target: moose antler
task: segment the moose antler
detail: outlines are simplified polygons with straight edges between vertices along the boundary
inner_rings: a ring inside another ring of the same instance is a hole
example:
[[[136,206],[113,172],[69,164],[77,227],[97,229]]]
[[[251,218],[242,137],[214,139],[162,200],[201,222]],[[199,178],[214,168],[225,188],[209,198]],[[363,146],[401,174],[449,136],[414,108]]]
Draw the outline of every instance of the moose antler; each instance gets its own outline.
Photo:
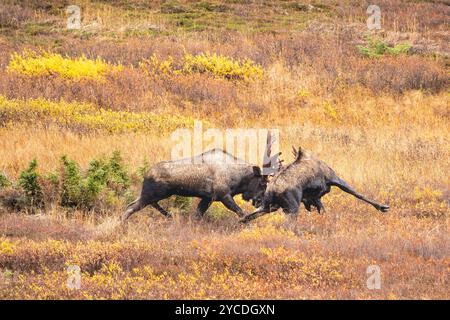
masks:
[[[304,154],[301,147],[298,148],[298,151],[293,145],[292,147],[292,152],[294,156],[295,160],[295,161],[299,161],[303,156]]]
[[[262,174],[267,177],[268,176],[273,174],[278,171],[281,167],[282,163],[283,160],[280,160],[279,157],[281,154],[281,152],[276,153],[275,155],[271,156],[272,151],[272,147],[275,141],[275,137],[270,130],[269,130],[267,134],[266,146],[265,147],[263,163],[263,170]]]

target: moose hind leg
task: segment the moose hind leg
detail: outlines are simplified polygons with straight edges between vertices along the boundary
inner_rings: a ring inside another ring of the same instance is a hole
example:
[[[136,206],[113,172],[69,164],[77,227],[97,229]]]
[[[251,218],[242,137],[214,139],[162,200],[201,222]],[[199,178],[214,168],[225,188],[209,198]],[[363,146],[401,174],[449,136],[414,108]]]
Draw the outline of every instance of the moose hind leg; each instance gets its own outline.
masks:
[[[386,212],[390,209],[388,205],[381,204],[374,201],[365,197],[365,196],[357,192],[349,185],[343,180],[339,178],[335,179],[337,180],[332,181],[330,185],[335,186],[336,186],[345,192],[349,193],[357,198],[370,204],[378,210],[382,212]]]
[[[140,210],[144,208],[147,204],[146,204],[143,202],[141,197],[140,197],[128,205],[126,210],[124,214],[122,216],[122,221],[126,221],[131,215]]]
[[[322,212],[320,211],[325,211],[325,209],[320,199],[319,197],[319,199],[315,199],[313,202],[313,204],[316,208],[319,214],[320,213]]]
[[[314,206],[317,209],[318,213],[321,213],[322,209],[324,211],[325,209],[320,199],[318,198],[316,199],[302,199],[303,205],[304,203],[305,209],[309,212],[311,212],[312,208],[310,207]]]
[[[302,199],[303,205],[304,203],[305,209],[309,212],[311,212],[311,205],[313,204],[311,200],[308,200],[304,199],[303,201]]]
[[[149,204],[156,209],[162,214],[166,217],[168,218],[172,218],[172,215],[158,204],[157,202],[152,202],[154,203]]]

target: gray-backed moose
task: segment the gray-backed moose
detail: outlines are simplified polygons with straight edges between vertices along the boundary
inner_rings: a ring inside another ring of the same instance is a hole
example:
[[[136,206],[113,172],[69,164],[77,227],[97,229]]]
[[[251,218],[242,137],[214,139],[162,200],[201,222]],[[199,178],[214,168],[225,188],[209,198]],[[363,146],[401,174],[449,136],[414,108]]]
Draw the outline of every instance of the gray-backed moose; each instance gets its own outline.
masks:
[[[122,218],[123,222],[134,213],[149,205],[153,206],[166,217],[171,217],[170,213],[160,206],[157,202],[173,195],[201,198],[197,208],[197,216],[202,216],[209,207],[213,201],[220,201],[230,210],[243,217],[244,213],[232,197],[241,193],[244,200],[259,204],[266,188],[267,177],[258,166],[254,166],[243,161],[220,149],[214,149],[194,157],[171,161],[160,162],[153,166],[147,173],[144,179],[140,197],[129,205]],[[270,154],[270,142],[266,146],[266,153]],[[271,163],[272,159],[268,159],[263,166],[266,166]]]

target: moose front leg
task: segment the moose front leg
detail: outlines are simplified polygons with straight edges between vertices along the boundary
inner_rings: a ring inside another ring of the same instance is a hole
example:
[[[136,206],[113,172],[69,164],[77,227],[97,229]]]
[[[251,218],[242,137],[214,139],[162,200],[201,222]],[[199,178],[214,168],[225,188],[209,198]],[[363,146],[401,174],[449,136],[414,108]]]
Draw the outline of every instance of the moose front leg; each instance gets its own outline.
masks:
[[[212,199],[210,198],[202,198],[200,202],[198,204],[196,214],[196,218],[201,218],[208,209],[210,206],[212,202]]]
[[[219,200],[224,204],[225,207],[234,212],[240,217],[242,218],[244,216],[244,212],[242,210],[236,203],[233,198],[230,194],[226,194],[222,199]]]
[[[279,205],[272,205],[268,207],[261,207],[259,208],[254,212],[244,217],[240,220],[240,223],[246,223],[259,217],[278,210],[280,208]]]

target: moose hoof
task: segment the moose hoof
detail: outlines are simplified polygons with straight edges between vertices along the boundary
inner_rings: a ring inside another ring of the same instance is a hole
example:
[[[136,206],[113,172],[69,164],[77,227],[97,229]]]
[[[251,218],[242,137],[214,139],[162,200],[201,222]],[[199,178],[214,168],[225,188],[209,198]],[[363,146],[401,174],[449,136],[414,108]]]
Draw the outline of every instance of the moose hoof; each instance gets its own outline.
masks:
[[[384,205],[380,206],[379,210],[382,212],[386,212],[389,211],[390,207],[387,205]]]
[[[239,223],[244,224],[248,223],[250,221],[245,217],[244,217],[240,219],[239,222]]]
[[[121,221],[123,224],[127,222],[127,221],[130,216],[130,214],[126,213],[122,215],[121,220]]]

